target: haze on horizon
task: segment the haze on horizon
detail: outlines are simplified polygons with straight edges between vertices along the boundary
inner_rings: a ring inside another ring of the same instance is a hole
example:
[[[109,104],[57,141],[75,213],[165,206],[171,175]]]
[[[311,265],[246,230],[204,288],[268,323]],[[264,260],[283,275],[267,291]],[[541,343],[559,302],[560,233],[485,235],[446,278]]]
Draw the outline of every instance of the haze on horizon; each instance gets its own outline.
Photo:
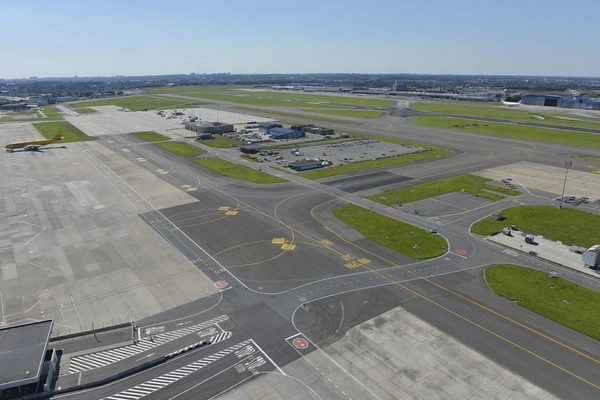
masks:
[[[389,73],[566,76],[599,77],[600,56],[595,33],[600,7],[599,1],[581,0],[576,3],[552,0],[530,0],[518,3],[469,0],[428,0],[420,2],[389,0],[364,1],[342,0],[291,2],[226,0],[219,2],[176,0],[172,2],[110,0],[92,3],[67,0],[59,2],[11,2],[0,6],[2,21],[0,25],[0,78],[137,75],[154,75],[188,73]]]

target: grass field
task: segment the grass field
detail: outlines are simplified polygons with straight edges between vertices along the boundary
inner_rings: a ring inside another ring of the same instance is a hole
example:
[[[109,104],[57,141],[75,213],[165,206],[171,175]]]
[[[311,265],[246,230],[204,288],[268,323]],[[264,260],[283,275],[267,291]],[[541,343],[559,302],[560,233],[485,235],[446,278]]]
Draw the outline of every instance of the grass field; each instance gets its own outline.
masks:
[[[42,112],[49,118],[56,119],[54,120],[59,120],[63,119],[61,113],[56,110],[50,105],[47,105],[43,107]]]
[[[508,124],[440,117],[419,116],[412,119],[414,123],[422,125],[440,128],[458,130],[521,139],[575,146],[600,148],[600,135],[569,131],[532,127],[514,125]]]
[[[472,225],[471,232],[477,234],[486,236],[498,231],[507,226],[514,225],[521,230],[538,235],[542,235],[548,239],[560,241],[568,245],[577,245],[583,247],[588,247],[600,243],[600,215],[585,212],[580,210],[569,208],[560,209],[552,206],[520,206],[503,210],[504,221],[495,221],[491,216],[479,221]]]
[[[499,264],[486,268],[485,273],[486,280],[493,291],[525,308],[563,325],[600,341],[600,307],[600,292],[578,285],[558,277],[549,277],[547,273],[533,269],[507,264]]]
[[[191,97],[209,100],[223,101],[228,102],[247,105],[256,106],[292,107],[326,108],[340,108],[332,105],[322,104],[313,104],[304,102],[273,98],[263,98],[253,97],[248,94],[240,93],[242,94],[223,94],[206,92],[208,93],[186,93],[186,97]]]
[[[234,92],[256,97],[264,97],[276,99],[284,99],[305,101],[314,102],[322,102],[349,105],[372,107],[380,107],[382,108],[389,107],[394,104],[394,100],[367,98],[369,97],[343,96],[313,94],[284,91],[246,91],[238,90]]]
[[[288,182],[285,179],[268,174],[240,164],[235,164],[219,158],[208,158],[206,159],[195,159],[194,162],[219,173],[223,175],[251,182],[265,184]]]
[[[54,137],[58,132],[62,130],[63,139],[60,143],[76,142],[93,140],[97,139],[87,135],[67,121],[60,121],[56,122],[33,123],[33,125],[45,138],[50,139]]]
[[[37,109],[31,110],[25,110],[12,112],[0,117],[0,122],[25,122],[48,121],[58,121],[63,119],[61,114],[47,105],[43,108],[41,114]],[[42,112],[46,117],[45,119],[42,115]]]
[[[600,162],[600,157],[584,156],[575,155],[571,155],[570,157],[579,159],[590,162]]]
[[[69,105],[77,110],[81,108],[98,106],[113,105],[119,107],[127,108],[133,110],[156,109],[190,108],[198,104],[207,104],[204,102],[193,101],[193,102],[163,97],[137,96],[126,96],[124,97],[114,97],[102,99],[72,103]]]
[[[197,142],[210,147],[217,148],[231,148],[233,144],[239,144],[241,141],[233,139],[220,135],[214,135],[214,139],[197,141]]]
[[[170,137],[163,135],[153,131],[146,131],[144,132],[136,132],[130,133],[133,135],[141,139],[149,142],[153,142],[170,140]]]
[[[353,121],[343,120],[324,117],[310,115],[279,111],[274,111],[270,110],[253,108],[245,107],[239,107],[240,109],[249,111],[258,112],[276,115],[280,115],[299,118],[304,119],[309,119],[327,122],[340,124],[361,125],[361,123]],[[297,124],[297,122],[288,122],[287,125],[293,125]],[[317,110],[303,110],[309,112],[313,112]]]
[[[425,259],[439,256],[445,253],[447,244],[444,238],[417,227],[388,217],[377,213],[372,213],[368,210],[362,207],[352,204],[348,204],[333,210],[333,215],[366,237],[380,244],[397,252],[415,259]]]
[[[373,161],[368,161],[352,164],[332,166],[303,172],[300,172],[299,175],[307,179],[316,179],[376,168],[380,168],[439,157],[449,154],[450,150],[437,146],[415,142],[410,142],[398,139],[394,139],[370,135],[369,138],[397,144],[404,144],[431,149],[429,151],[381,159]],[[364,137],[364,133],[348,132],[351,136],[358,137]]]
[[[358,118],[378,118],[384,113],[380,111],[364,110],[333,110],[325,109],[321,110],[321,109],[315,110],[305,109],[301,111],[303,111],[340,116]]]
[[[159,146],[176,154],[183,157],[189,157],[202,155],[206,153],[206,151],[202,149],[188,143],[180,142],[165,142],[163,143],[155,143],[155,145]]]
[[[173,86],[158,88],[147,89],[145,93],[162,94],[174,94],[199,93],[205,92],[209,93],[228,92],[240,88],[244,88],[246,86],[232,85],[200,85],[198,86]]]
[[[504,193],[510,195],[517,195],[522,193],[518,191],[487,184],[490,179],[468,174],[464,174],[429,182],[425,182],[405,188],[398,189],[368,197],[369,199],[386,205],[401,204],[432,197],[447,193],[458,191],[463,191],[472,194],[477,190],[478,196],[488,198],[494,200],[499,200],[504,197],[497,193],[488,192],[488,190]]]
[[[80,113],[93,113],[97,112],[97,111],[91,108],[84,107],[82,108],[77,108],[77,112]]]
[[[521,108],[511,108],[500,106],[469,105],[438,103],[416,103],[412,108],[421,111],[468,116],[501,119],[523,122],[532,122],[542,124],[549,124],[582,128],[600,129],[600,123],[575,120],[568,120],[557,118],[551,114],[525,111]],[[539,116],[544,118],[542,121],[534,116]],[[571,115],[570,118],[576,118],[576,115]]]

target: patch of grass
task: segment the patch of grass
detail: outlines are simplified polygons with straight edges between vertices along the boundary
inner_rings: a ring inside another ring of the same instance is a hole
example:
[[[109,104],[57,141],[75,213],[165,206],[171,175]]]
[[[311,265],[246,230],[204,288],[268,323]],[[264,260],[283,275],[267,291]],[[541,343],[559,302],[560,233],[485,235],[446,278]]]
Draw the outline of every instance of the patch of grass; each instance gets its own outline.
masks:
[[[119,107],[126,108],[133,110],[156,109],[169,109],[178,108],[182,109],[191,108],[198,104],[206,104],[203,102],[193,102],[163,97],[137,96],[121,96],[115,97],[94,100],[71,103],[69,104],[75,108],[100,106],[111,105]]]
[[[573,146],[600,148],[600,135],[571,131],[524,126],[483,121],[467,120],[453,118],[420,116],[412,118],[414,123],[427,126],[486,134],[522,139]]]
[[[265,184],[288,182],[285,179],[268,174],[240,164],[235,164],[219,158],[208,158],[206,159],[195,159],[194,162],[219,173],[223,175],[251,182]]]
[[[501,119],[523,122],[532,122],[542,124],[559,125],[568,127],[583,128],[600,129],[600,123],[577,120],[575,120],[573,114],[569,120],[557,118],[555,114],[551,114],[526,111],[520,108],[509,108],[501,106],[495,106],[491,107],[483,104],[475,105],[471,104],[463,105],[465,104],[429,103],[417,103],[412,107],[417,110],[438,113],[479,117]],[[536,116],[544,118],[542,119],[536,118]]]
[[[332,105],[320,104],[314,104],[296,101],[282,99],[264,98],[253,97],[249,94],[235,94],[201,93],[186,93],[186,97],[191,97],[212,100],[243,104],[257,106],[293,107],[329,108],[336,108]]]
[[[188,143],[180,142],[165,142],[163,143],[155,143],[155,145],[161,147],[178,155],[184,157],[189,157],[202,155],[206,153],[206,151],[202,149]]]
[[[98,112],[95,110],[90,108],[84,107],[82,108],[76,108],[75,110],[79,113],[93,113]]]
[[[153,142],[170,140],[171,138],[153,131],[146,131],[142,132],[136,132],[130,133],[133,135],[141,139],[149,142]]]
[[[147,89],[145,93],[168,94],[188,93],[217,92],[226,92],[237,89],[246,87],[247,86],[231,85],[197,85],[195,86],[173,86],[157,88]]]
[[[56,122],[33,123],[33,125],[45,138],[50,139],[54,137],[59,131],[63,131],[62,135],[63,139],[60,143],[76,142],[83,141],[96,140],[96,138],[89,136],[68,122],[66,121],[60,121]]]
[[[576,284],[558,277],[549,277],[547,273],[533,269],[509,264],[499,264],[486,268],[485,277],[491,289],[496,293],[516,303],[521,306],[547,318],[600,341],[600,310],[598,306],[600,302],[600,292]]]
[[[301,93],[284,91],[238,91],[238,93],[242,93],[249,96],[264,97],[280,99],[300,100],[310,102],[322,102],[338,104],[352,105],[372,107],[380,107],[382,108],[389,107],[395,102],[391,100],[377,99],[365,97],[345,96],[326,95]]]
[[[214,135],[214,139],[197,141],[197,142],[210,147],[217,148],[231,148],[235,144],[239,144],[241,141],[233,139],[220,135]]]
[[[423,229],[391,218],[377,213],[372,213],[365,208],[352,204],[348,204],[333,210],[333,215],[366,237],[384,246],[397,252],[415,259],[425,259],[439,256],[445,253],[447,244],[444,238],[440,236],[432,234]]]
[[[331,166],[319,169],[312,170],[298,173],[304,178],[311,179],[316,179],[376,168],[380,168],[395,165],[429,159],[449,154],[450,150],[437,146],[415,142],[411,142],[395,139],[370,135],[369,138],[396,144],[402,144],[431,149],[428,151],[412,154],[402,155],[371,161],[358,162],[353,164]],[[357,137],[364,137],[364,134],[353,132],[349,132],[350,135]]]
[[[54,120],[59,120],[63,119],[62,114],[56,110],[50,105],[47,105],[42,108],[42,112],[49,118],[56,119]]]
[[[496,221],[491,216],[481,220],[472,225],[471,232],[477,234],[486,236],[498,231],[507,226],[514,225],[521,230],[538,235],[543,235],[546,239],[560,241],[568,245],[577,245],[583,247],[590,247],[600,242],[600,231],[598,227],[600,223],[600,215],[595,214],[571,208],[560,209],[553,206],[520,206],[503,210],[504,221]]]
[[[503,198],[500,194],[488,192],[488,190],[500,192],[511,195],[517,195],[521,192],[487,184],[490,179],[468,174],[463,174],[430,182],[426,182],[404,188],[399,189],[368,197],[370,199],[386,205],[400,204],[407,203],[444,194],[457,191],[463,191],[474,195],[477,189],[477,196],[488,198],[494,200],[499,200]]]
[[[384,113],[380,111],[364,110],[341,110],[317,109],[313,110],[307,109],[301,111],[305,111],[314,113],[318,113],[334,115],[357,118],[378,118]]]
[[[352,121],[342,120],[323,117],[309,115],[303,114],[299,114],[287,112],[277,111],[263,109],[249,108],[243,107],[239,109],[241,109],[249,111],[265,113],[277,115],[281,115],[305,119],[317,120],[326,122],[342,124],[361,125],[360,123]],[[294,125],[298,123],[292,122],[287,124]],[[307,111],[313,111],[311,110],[304,110]]]
[[[570,157],[579,159],[590,162],[600,162],[600,157],[585,156],[571,155],[570,156]]]

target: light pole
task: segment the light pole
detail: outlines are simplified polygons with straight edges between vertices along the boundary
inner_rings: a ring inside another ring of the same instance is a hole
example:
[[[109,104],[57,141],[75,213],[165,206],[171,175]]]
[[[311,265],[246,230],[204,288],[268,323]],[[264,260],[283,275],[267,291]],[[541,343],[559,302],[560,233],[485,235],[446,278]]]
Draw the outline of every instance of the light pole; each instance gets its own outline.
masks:
[[[564,182],[562,192],[560,204],[559,208],[561,209],[563,208],[563,204],[565,191],[567,179],[568,171],[570,166],[572,166],[572,162],[568,161],[566,161],[565,164],[566,170]]]

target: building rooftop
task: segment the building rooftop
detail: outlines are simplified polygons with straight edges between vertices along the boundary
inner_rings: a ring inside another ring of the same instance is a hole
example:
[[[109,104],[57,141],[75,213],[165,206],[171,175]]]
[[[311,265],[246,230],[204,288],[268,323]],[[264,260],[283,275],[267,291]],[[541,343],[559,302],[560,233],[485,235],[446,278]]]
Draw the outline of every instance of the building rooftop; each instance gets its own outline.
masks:
[[[18,386],[38,381],[44,359],[53,324],[52,320],[38,322],[21,325],[0,328],[0,390],[6,388]]]

